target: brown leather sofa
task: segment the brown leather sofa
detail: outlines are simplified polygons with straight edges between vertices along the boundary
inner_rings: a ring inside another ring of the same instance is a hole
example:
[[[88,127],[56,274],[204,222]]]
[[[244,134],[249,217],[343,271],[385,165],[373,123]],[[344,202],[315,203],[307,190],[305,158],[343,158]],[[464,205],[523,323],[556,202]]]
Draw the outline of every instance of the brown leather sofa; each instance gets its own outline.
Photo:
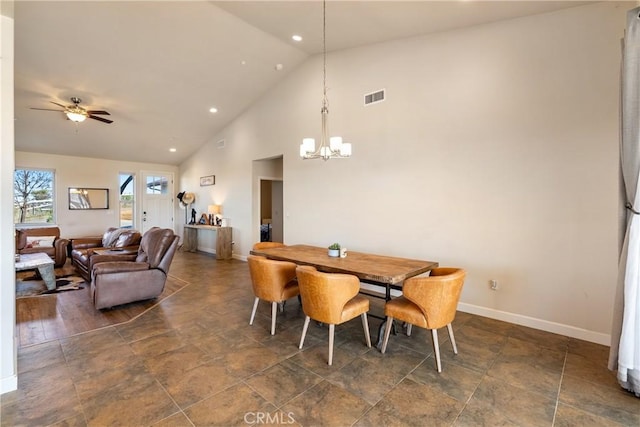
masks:
[[[164,289],[169,268],[178,246],[179,236],[175,235],[172,230],[155,227],[146,232],[142,237],[136,259],[132,261],[121,261],[101,262],[94,265],[92,271],[91,294],[94,305],[97,309],[108,308],[127,303],[154,298],[160,295]]]
[[[91,271],[95,263],[119,260],[135,260],[138,252],[140,242],[142,236],[137,230],[111,227],[106,231],[102,237],[90,237],[71,239],[71,257],[72,263],[81,276],[88,282],[91,280]],[[96,253],[96,250],[108,250],[110,254],[102,254]]]
[[[65,264],[67,257],[67,248],[69,241],[68,239],[60,238],[60,229],[57,227],[41,227],[37,228],[22,228],[16,229],[15,238],[15,249],[17,254],[45,253],[53,259],[55,267],[60,267]]]

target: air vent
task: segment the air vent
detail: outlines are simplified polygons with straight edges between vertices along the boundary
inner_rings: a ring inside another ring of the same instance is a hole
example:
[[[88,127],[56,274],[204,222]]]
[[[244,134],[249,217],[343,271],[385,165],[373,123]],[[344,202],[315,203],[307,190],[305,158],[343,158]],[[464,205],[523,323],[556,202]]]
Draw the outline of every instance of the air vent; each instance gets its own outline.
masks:
[[[219,148],[220,149],[225,147],[226,143],[224,139],[217,142],[217,148]]]
[[[364,105],[367,105],[384,101],[385,97],[385,91],[384,89],[368,94],[367,93],[364,97]]]

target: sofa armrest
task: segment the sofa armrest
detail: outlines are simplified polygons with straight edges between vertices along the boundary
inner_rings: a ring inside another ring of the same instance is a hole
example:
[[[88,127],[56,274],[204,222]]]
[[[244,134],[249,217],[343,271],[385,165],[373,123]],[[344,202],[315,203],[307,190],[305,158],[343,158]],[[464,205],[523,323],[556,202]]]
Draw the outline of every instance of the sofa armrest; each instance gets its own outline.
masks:
[[[134,253],[137,255],[139,249],[139,245],[134,245],[132,246],[123,246],[125,247],[113,246],[109,247],[97,248],[95,249],[108,250],[122,252],[126,254],[130,254]]]
[[[64,238],[58,238],[54,240],[54,246],[56,249],[56,251],[63,251],[66,255],[67,251],[67,248],[69,244],[69,240]]]
[[[94,253],[89,257],[89,262],[88,271],[91,272],[96,264],[100,263],[111,262],[124,262],[128,263],[135,262],[136,256],[137,258],[137,253],[121,254],[100,254]]]
[[[55,253],[54,258],[54,265],[57,267],[63,266],[66,263],[69,240],[64,238],[57,238],[54,242]]]
[[[93,276],[101,274],[119,273],[140,271],[149,270],[149,264],[144,262],[116,261],[109,262],[102,262],[95,265],[92,271]]]
[[[93,238],[87,237],[89,238],[79,238],[71,239],[72,250],[75,249],[82,249],[95,248],[102,247],[102,237],[97,237]]]

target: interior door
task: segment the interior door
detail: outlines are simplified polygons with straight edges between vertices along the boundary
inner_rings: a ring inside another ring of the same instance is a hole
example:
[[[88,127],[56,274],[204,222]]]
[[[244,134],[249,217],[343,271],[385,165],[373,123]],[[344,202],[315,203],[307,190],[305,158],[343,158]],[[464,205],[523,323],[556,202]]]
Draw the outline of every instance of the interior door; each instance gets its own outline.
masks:
[[[283,217],[282,213],[283,209],[283,181],[272,181],[271,203],[272,233],[272,241],[277,242],[284,242],[283,231]]]
[[[141,231],[143,233],[153,227],[169,228],[174,230],[174,219],[173,174],[164,172],[152,172],[144,171],[142,179],[142,188],[141,224],[142,224]]]

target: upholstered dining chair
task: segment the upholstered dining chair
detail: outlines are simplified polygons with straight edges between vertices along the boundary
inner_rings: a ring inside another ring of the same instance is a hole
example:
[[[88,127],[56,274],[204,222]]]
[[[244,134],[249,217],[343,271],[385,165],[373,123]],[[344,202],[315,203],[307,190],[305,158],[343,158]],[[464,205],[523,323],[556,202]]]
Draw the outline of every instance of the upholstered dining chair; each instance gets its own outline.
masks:
[[[255,298],[249,324],[252,325],[254,320],[258,304],[260,299],[271,302],[272,308],[271,335],[275,335],[276,317],[278,304],[282,304],[288,299],[299,295],[299,291],[298,284],[296,280],[296,264],[290,262],[271,260],[264,257],[249,255],[247,258]]]
[[[372,347],[371,343],[368,325],[367,314],[369,307],[369,300],[365,297],[358,295],[360,287],[359,279],[352,275],[320,272],[310,266],[298,266],[296,270],[302,302],[303,310],[306,316],[299,346],[302,349],[311,317],[315,320],[329,325],[329,344],[328,365],[332,365],[335,325],[344,323],[360,315],[368,348]]]
[[[454,353],[457,354],[457,348],[451,324],[455,316],[466,273],[463,269],[455,268],[436,268],[431,271],[429,276],[412,277],[404,281],[402,289],[403,295],[389,301],[385,305],[385,314],[387,318],[384,338],[381,352],[385,353],[393,320],[396,319],[408,323],[407,336],[411,334],[411,324],[431,330],[437,370],[442,372],[437,331],[446,325]]]
[[[253,250],[269,249],[272,248],[284,247],[287,246],[283,243],[279,242],[256,242],[252,247]]]

